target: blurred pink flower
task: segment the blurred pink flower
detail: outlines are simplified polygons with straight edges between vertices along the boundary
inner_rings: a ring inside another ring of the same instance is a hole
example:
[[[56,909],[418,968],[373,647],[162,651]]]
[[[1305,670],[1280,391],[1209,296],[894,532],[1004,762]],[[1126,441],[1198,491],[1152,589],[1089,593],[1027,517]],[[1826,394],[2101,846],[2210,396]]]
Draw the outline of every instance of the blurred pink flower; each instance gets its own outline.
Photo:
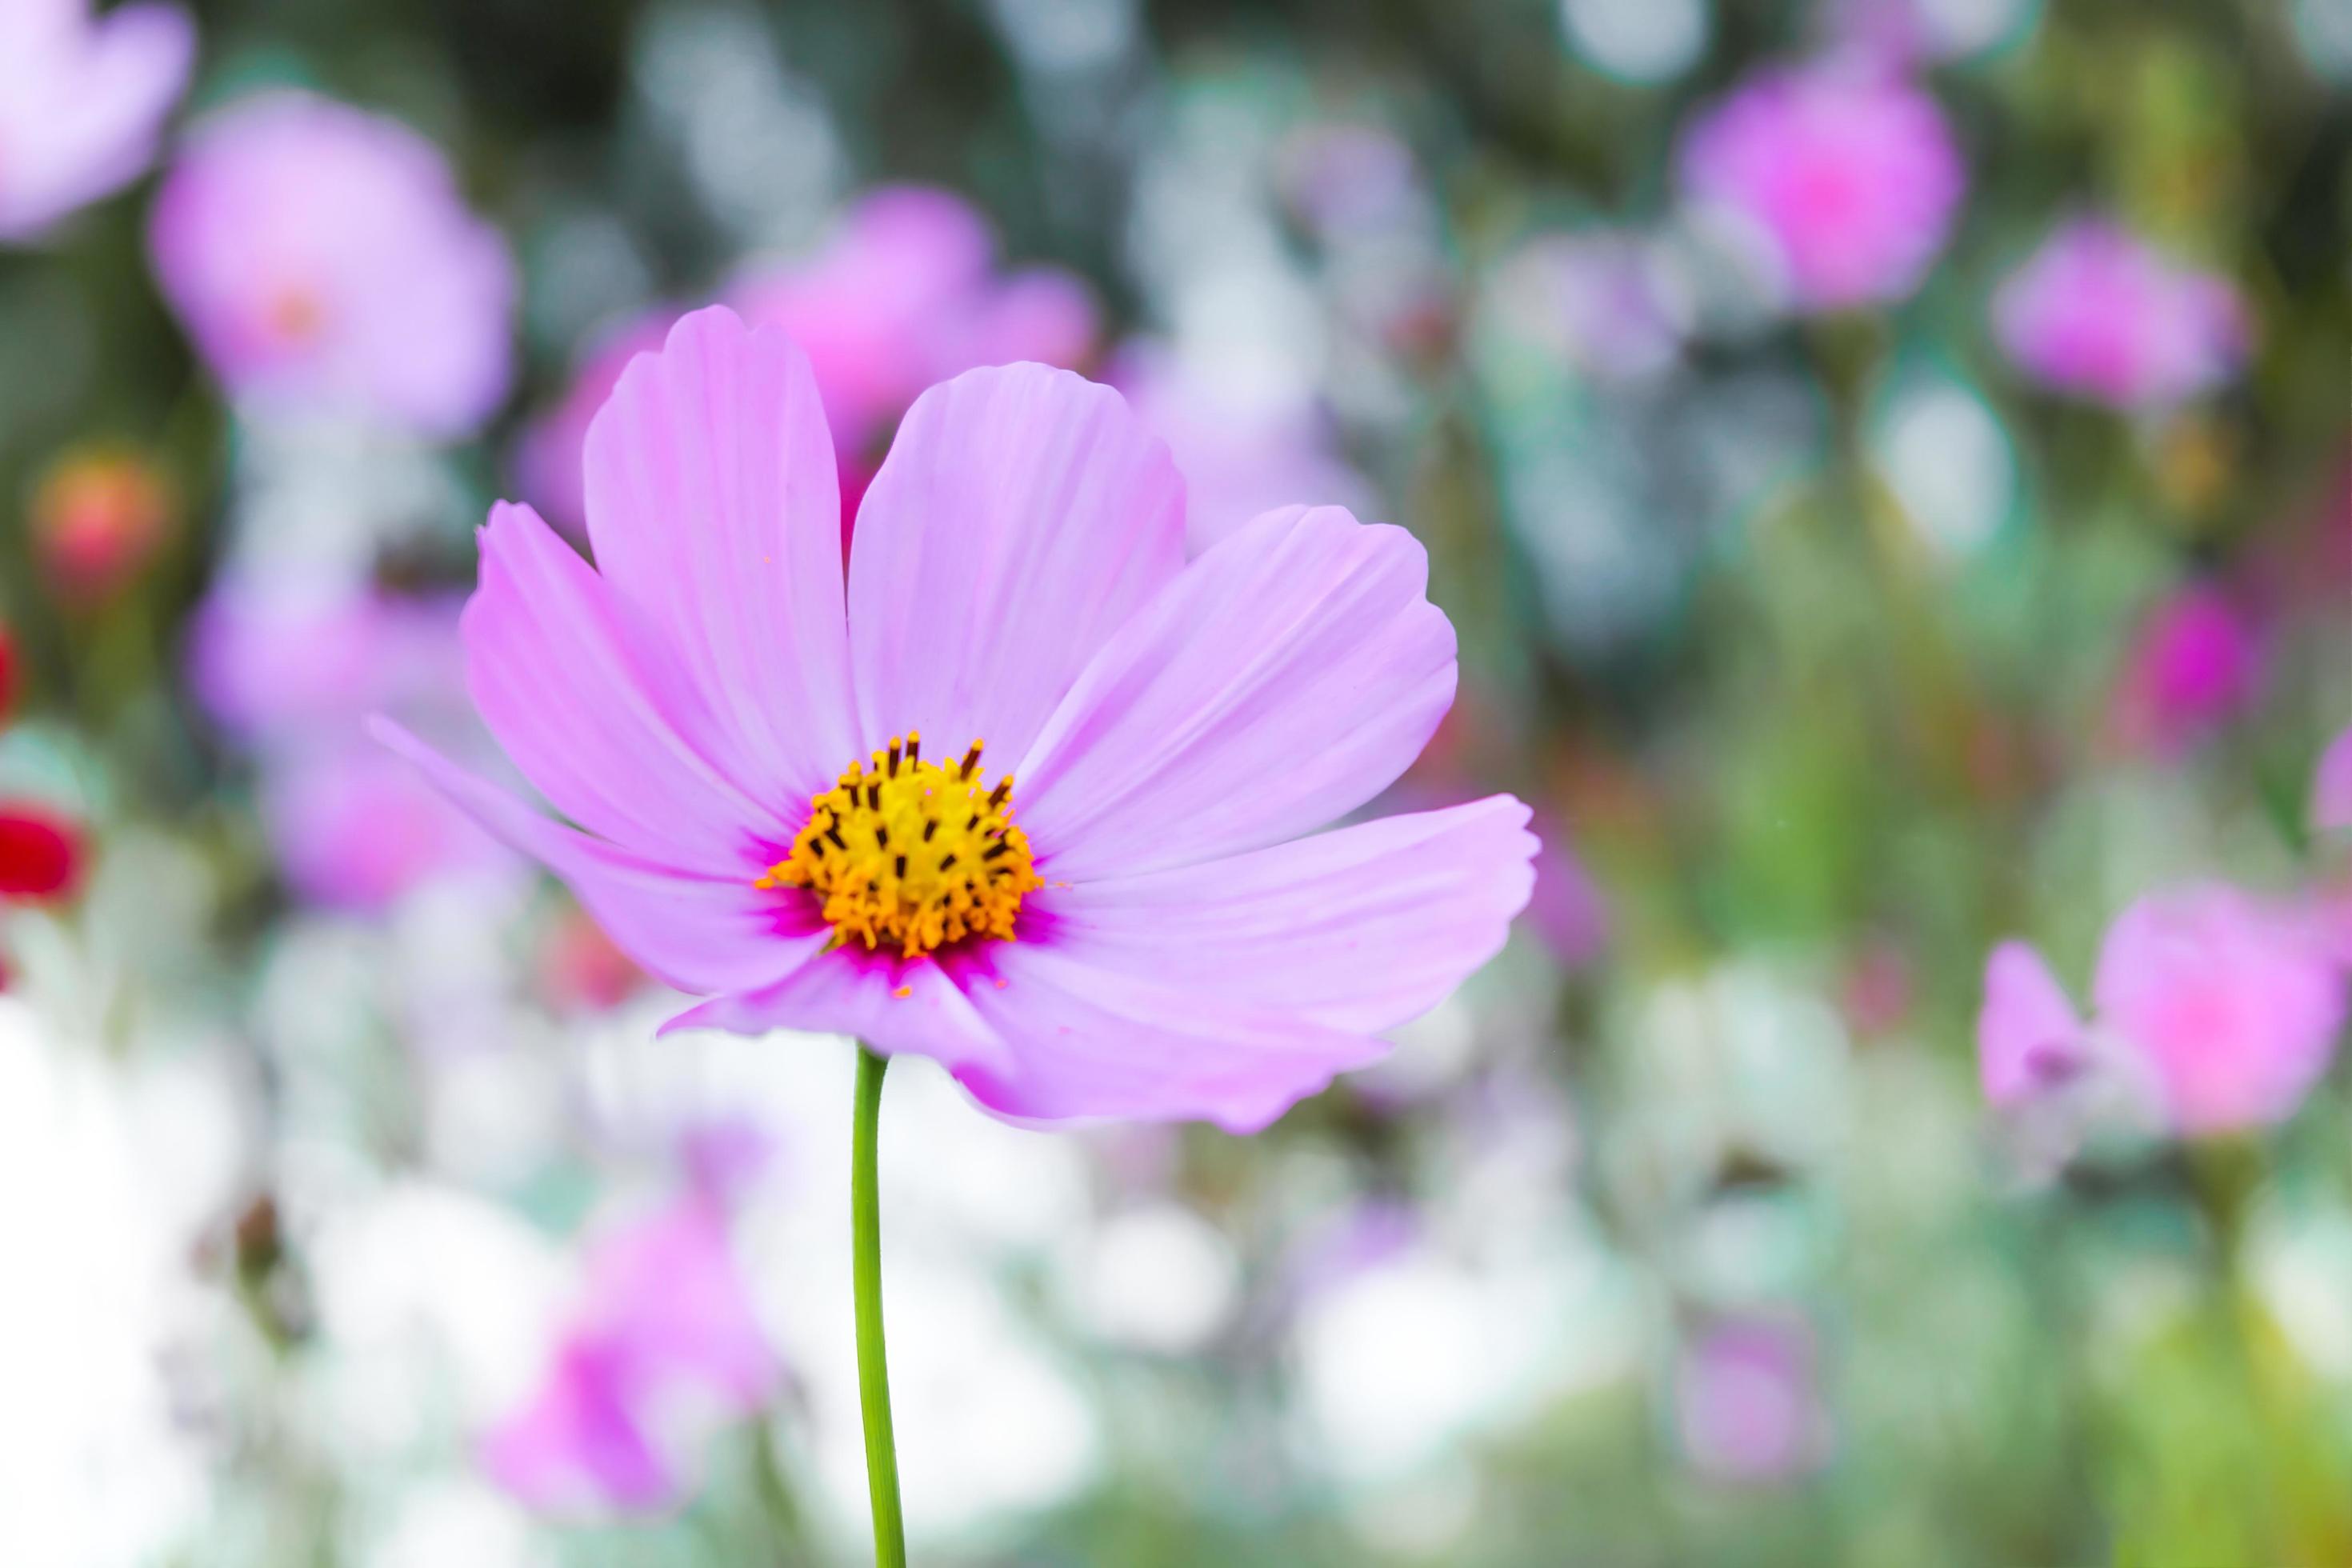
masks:
[[[1094,353],[1098,325],[1094,300],[1083,281],[1057,268],[1035,267],[998,274],[995,241],[984,218],[964,200],[944,190],[908,185],[876,189],[850,208],[828,241],[811,257],[755,268],[736,281],[728,300],[751,324],[778,326],[806,353],[844,468],[867,476],[891,426],[924,388],[971,368],[1027,361],[1075,368]]]
[[[2160,408],[2210,390],[2236,372],[2249,351],[2252,328],[2242,300],[2226,279],[2178,267],[2121,227],[2102,219],[2080,216],[2060,225],[2036,253],[2002,285],[1993,303],[1993,330],[2005,353],[2026,374],[2053,390],[2124,409]]]
[[[1701,211],[1727,223],[1803,310],[1832,310],[1896,300],[1913,292],[1943,247],[1966,186],[1966,166],[1935,99],[1902,77],[1852,58],[1760,71],[1690,125],[1680,149],[1680,177],[1685,191]]]
[[[93,18],[88,0],[7,0],[0,5],[0,241],[32,240],[69,213],[130,183],[151,161],[163,121],[184,87],[195,52],[196,36],[188,16],[176,6],[130,3]]]
[[[459,607],[453,600],[415,600],[299,574],[250,571],[228,574],[215,582],[191,618],[184,667],[190,688],[212,720],[247,742],[319,733],[338,725],[356,735],[359,718],[373,710],[463,691],[464,664],[451,638]]]
[[[1989,959],[1977,1031],[1981,1084],[1988,1101],[2000,1110],[2019,1108],[2076,1078],[2087,1062],[2087,1031],[2072,1003],[2038,951],[2021,941],[2008,941],[1996,947]]]
[[[2194,887],[2143,899],[2126,910],[2107,932],[2093,984],[2099,1022],[2148,1065],[2174,1126],[2192,1135],[2281,1121],[2292,1112],[2330,1064],[2344,1011],[2344,977],[2306,914],[2265,903],[2236,889],[2218,885]]]
[[[1536,882],[1527,912],[1532,927],[1557,963],[1569,970],[1581,967],[1596,960],[1610,940],[1611,921],[1607,902],[1574,852],[1568,835],[1555,825],[1545,825],[1535,863]]]
[[[352,718],[347,742],[301,745],[268,761],[262,784],[262,817],[287,886],[302,900],[324,907],[364,910],[381,910],[427,880],[476,875],[504,879],[513,868],[510,853],[420,779],[360,735]]]
[[[275,414],[323,412],[441,439],[468,436],[499,406],[509,383],[515,273],[502,237],[467,208],[439,149],[400,122],[301,92],[274,91],[240,100],[201,123],[166,176],[151,219],[150,247],[160,285],[214,372],[239,404]]]
[[[1148,429],[1166,442],[1185,481],[1187,552],[1197,555],[1268,510],[1303,500],[1370,512],[1375,504],[1370,488],[1339,454],[1318,409],[1301,397],[1283,394],[1241,402],[1218,394],[1166,347],[1138,341],[1124,346],[1110,370],[1110,378]]]
[[[849,209],[828,241],[806,259],[760,266],[736,280],[729,301],[751,324],[781,326],[808,354],[838,456],[845,528],[879,458],[878,446],[918,393],[966,369],[1027,360],[1072,368],[1092,356],[1098,322],[1092,297],[1081,280],[1055,268],[1032,268],[1001,275],[995,268],[995,243],[982,216],[957,195],[928,187],[897,186],[876,190]],[[562,402],[531,426],[518,457],[517,478],[525,498],[559,528],[576,538],[585,524],[582,457],[589,426],[635,355],[658,347],[679,312],[663,308],[639,316],[602,339],[585,358]]]
[[[683,1501],[696,1436],[716,1422],[759,1411],[779,1384],[781,1371],[730,1249],[724,1214],[708,1199],[696,1194],[605,1235],[590,1250],[583,1295],[574,1316],[559,1333],[541,1382],[531,1398],[486,1436],[480,1454],[491,1479],[533,1508],[560,1515],[661,1510]]]
[[[463,668],[455,650],[456,603],[406,601],[372,590],[252,574],[217,583],[193,617],[185,665],[188,684],[206,713],[259,759],[263,823],[287,886],[306,901],[351,910],[379,910],[425,881],[446,877],[504,878],[515,868],[510,853],[363,734],[364,715],[387,707],[439,730],[463,730]]]
[[[1818,1392],[1814,1348],[1810,1335],[1798,1326],[1759,1317],[1731,1319],[1707,1327],[1685,1348],[1676,1383],[1677,1426],[1685,1455],[1694,1469],[1711,1479],[1749,1485],[1784,1482],[1817,1469],[1828,1458],[1831,1428]]]
[[[1992,955],[1979,1031],[1987,1098],[2003,1109],[2014,1108],[2089,1069],[2124,1072],[2146,1086],[2170,1128],[2194,1137],[2276,1122],[2289,1116],[2328,1068],[2346,1010],[2342,956],[2331,950],[2326,922],[2316,910],[2270,903],[2230,886],[2207,883],[2150,895],[2126,909],[2106,933],[2094,979],[2095,1020],[2083,1025],[2038,954],[2020,942],[2005,943]]]
[[[781,1026],[859,1036],[879,1051],[936,1058],[988,1110],[1014,1120],[1204,1118],[1248,1130],[1385,1048],[1378,1036],[1432,1007],[1498,949],[1531,884],[1528,808],[1507,796],[1305,837],[1386,789],[1422,747],[1454,693],[1454,633],[1425,596],[1426,554],[1409,534],[1328,508],[1268,512],[1187,566],[1181,479],[1116,392],[1034,363],[969,372],[917,400],[864,501],[845,584],[835,463],[810,363],[782,336],[712,308],[682,320],[660,354],[638,358],[591,431],[586,457],[593,569],[526,508],[494,508],[463,627],[473,698],[509,754],[574,829],[464,771],[391,723],[378,731],[502,837],[546,863],[650,973],[710,1000],[674,1022],[752,1034]]]
[[[2348,727],[2326,749],[2315,769],[2311,790],[2310,819],[2313,828],[2323,832],[2352,828],[2352,727]]]
[[[2179,752],[2247,709],[2259,695],[2263,660],[2257,631],[2217,585],[2199,582],[2179,591],[2155,607],[2143,620],[2126,658],[2116,698],[2115,721],[2119,737],[2130,747],[2166,755]]]

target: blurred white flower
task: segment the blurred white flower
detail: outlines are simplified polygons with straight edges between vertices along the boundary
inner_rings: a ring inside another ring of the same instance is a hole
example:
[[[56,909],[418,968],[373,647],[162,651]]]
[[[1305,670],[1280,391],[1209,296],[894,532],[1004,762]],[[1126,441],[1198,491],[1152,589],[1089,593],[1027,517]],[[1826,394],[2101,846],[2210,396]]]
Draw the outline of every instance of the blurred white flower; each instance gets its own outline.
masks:
[[[1563,24],[1575,50],[1600,71],[1637,84],[1667,82],[1690,68],[1705,49],[1711,26],[1707,0],[1559,0]]]
[[[1231,1316],[1239,1294],[1240,1263],[1227,1239],[1196,1212],[1176,1203],[1160,1203],[1111,1216],[1088,1231],[1075,1233],[1062,1250],[1055,1282],[1070,1313],[1087,1332],[1108,1342],[1170,1354],[1195,1352],[1208,1342]]]
[[[0,1255],[6,1258],[7,1289],[0,1291],[0,1563],[129,1568],[169,1558],[203,1518],[205,1459],[193,1435],[175,1426],[164,1365],[173,1341],[205,1310],[205,1291],[189,1271],[188,1204],[156,1204],[152,1194],[179,1177],[177,1149],[142,1144],[117,1072],[55,1037],[45,1021],[19,999],[0,996]]]
[[[303,1239],[319,1315],[320,1352],[304,1363],[306,1398],[317,1441],[344,1467],[362,1474],[402,1460],[442,1458],[527,1394],[563,1291],[567,1268],[557,1246],[509,1211],[451,1187],[412,1178],[295,1216],[296,1231]]]
[[[1948,558],[1966,558],[1986,544],[2012,513],[2018,500],[2017,468],[2010,439],[1989,404],[1967,385],[1944,376],[1918,375],[1901,380],[1878,412],[1874,435],[1882,470],[1908,517],[1928,545]]]

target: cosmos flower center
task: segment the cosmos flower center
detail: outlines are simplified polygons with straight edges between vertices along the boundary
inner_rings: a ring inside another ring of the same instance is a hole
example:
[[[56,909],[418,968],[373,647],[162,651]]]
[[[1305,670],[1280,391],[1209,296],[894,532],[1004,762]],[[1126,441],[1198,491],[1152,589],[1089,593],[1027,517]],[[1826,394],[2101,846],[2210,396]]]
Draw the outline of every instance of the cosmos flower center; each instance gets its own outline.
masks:
[[[912,959],[966,940],[1011,940],[1024,895],[1042,885],[1025,834],[1013,823],[1012,777],[990,786],[980,766],[983,744],[975,740],[959,763],[943,764],[921,759],[919,735],[911,732],[872,753],[871,764],[852,763],[833,787],[812,797],[810,817],[793,842],[791,852],[757,879],[760,888],[804,887],[820,899],[836,946],[890,947]]]

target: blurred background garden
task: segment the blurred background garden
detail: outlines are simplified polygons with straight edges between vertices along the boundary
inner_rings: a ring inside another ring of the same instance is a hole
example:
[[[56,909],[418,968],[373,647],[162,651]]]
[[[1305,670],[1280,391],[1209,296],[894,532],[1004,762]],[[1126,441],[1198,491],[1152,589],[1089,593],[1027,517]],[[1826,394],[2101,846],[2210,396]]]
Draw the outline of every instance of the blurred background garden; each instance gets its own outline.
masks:
[[[917,392],[971,365],[1045,359],[1124,390],[1185,470],[1195,549],[1268,506],[1328,500],[1415,531],[1461,639],[1461,698],[1389,805],[1419,809],[1508,788],[1535,804],[1546,849],[1509,948],[1395,1049],[1249,1140],[1195,1126],[1029,1132],[984,1118],[928,1062],[892,1075],[881,1172],[901,1467],[915,1561],[934,1564],[2308,1565],[2352,1563],[2352,1086],[2336,1057],[2352,957],[2351,740],[2352,535],[2352,6],[2340,0],[322,0],[0,1],[0,1564],[515,1568],[858,1562],[869,1550],[851,1335],[846,1182],[853,1053],[838,1039],[653,1033],[681,1000],[635,972],[558,887],[477,832],[361,728],[378,710],[479,762],[456,633],[487,508],[512,497],[577,533],[583,433],[622,366],[684,310],[720,300],[808,348],[855,496]]]

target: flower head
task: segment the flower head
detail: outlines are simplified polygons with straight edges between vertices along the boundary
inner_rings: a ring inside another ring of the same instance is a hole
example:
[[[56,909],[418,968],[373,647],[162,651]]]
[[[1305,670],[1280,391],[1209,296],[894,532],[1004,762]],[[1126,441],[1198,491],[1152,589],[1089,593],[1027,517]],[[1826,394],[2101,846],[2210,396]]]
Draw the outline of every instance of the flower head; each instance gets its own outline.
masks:
[[[1987,1098],[2002,1109],[2018,1107],[2089,1071],[2120,1072],[2145,1087],[2169,1126],[2189,1136],[2221,1133],[2282,1121],[2293,1111],[2329,1065],[2345,1013],[2345,977],[2322,923],[2305,911],[2274,905],[2225,885],[2200,885],[2151,895],[2127,908],[2105,934],[2094,981],[2095,1018],[2084,1023],[2037,953],[2021,943],[2005,943],[1991,956],[1979,1030]]]
[[[1034,363],[968,372],[917,399],[863,502],[845,574],[834,455],[811,363],[783,336],[716,309],[692,314],[626,372],[587,440],[586,495],[593,568],[524,507],[494,508],[463,633],[475,703],[518,767],[574,826],[546,817],[387,724],[380,731],[498,833],[550,865],[629,954],[662,980],[710,999],[675,1022],[751,1033],[780,1027],[858,1035],[882,1052],[933,1057],[985,1107],[1010,1119],[1202,1118],[1250,1129],[1382,1048],[1376,1037],[1432,1006],[1496,950],[1530,886],[1528,809],[1509,797],[1311,834],[1381,793],[1412,761],[1454,696],[1454,634],[1424,595],[1425,555],[1407,533],[1327,508],[1267,511],[1188,563],[1181,478],[1114,391]]]
[[[1693,124],[1680,147],[1680,175],[1684,189],[1703,212],[1727,225],[1801,310],[1840,310],[1898,300],[1913,292],[1943,246],[1965,187],[1967,171],[1935,99],[1891,71],[1850,60],[1803,68],[1767,69],[1749,79]]]
[[[76,209],[128,184],[149,162],[163,121],[184,86],[196,47],[189,16],[177,7],[152,4],[126,4],[93,18],[88,0],[9,0],[0,7],[0,242],[32,240]]]
[[[1992,306],[1994,331],[2005,353],[2027,375],[2056,392],[2124,409],[2164,407],[2193,397],[2224,382],[2244,362],[2252,326],[2243,301],[2226,279],[2179,267],[2119,226],[2098,218],[2078,217],[2061,226],[2002,286]]]
[[[506,395],[510,371],[509,324],[517,282],[503,238],[466,207],[439,149],[400,122],[301,92],[276,91],[241,100],[201,124],[166,178],[151,220],[150,244],[158,281],[210,366],[241,405],[275,414],[324,412],[436,438],[462,437],[480,426]]]

